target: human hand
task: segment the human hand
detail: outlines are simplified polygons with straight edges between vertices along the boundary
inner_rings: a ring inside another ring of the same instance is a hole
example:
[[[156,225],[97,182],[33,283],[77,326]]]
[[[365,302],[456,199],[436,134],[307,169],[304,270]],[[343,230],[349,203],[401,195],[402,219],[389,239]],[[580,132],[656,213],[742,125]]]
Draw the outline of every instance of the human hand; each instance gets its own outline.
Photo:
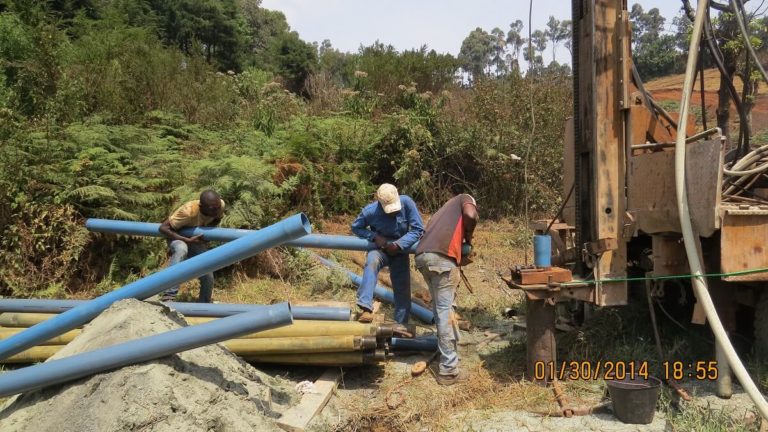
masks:
[[[399,246],[395,243],[389,243],[383,248],[386,253],[391,256],[398,254],[400,250]]]
[[[373,237],[373,242],[376,244],[377,248],[382,249],[386,247],[387,245],[387,241],[384,237],[377,234]]]
[[[200,234],[192,237],[188,238],[186,242],[195,244],[196,243],[201,243],[206,241],[203,237],[204,234]]]

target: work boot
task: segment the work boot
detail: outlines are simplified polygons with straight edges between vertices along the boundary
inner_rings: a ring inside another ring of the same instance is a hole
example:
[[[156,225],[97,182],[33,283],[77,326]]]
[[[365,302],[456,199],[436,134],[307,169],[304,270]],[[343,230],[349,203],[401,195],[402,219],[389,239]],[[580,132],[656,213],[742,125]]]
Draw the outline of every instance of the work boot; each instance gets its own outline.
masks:
[[[363,310],[363,311],[359,313],[357,321],[361,323],[371,323],[373,320],[374,316],[372,312],[371,311]]]
[[[441,385],[448,386],[453,385],[457,383],[462,383],[468,381],[469,376],[467,372],[461,369],[458,373],[451,375],[446,375],[440,374],[436,375],[436,379],[437,383]]]

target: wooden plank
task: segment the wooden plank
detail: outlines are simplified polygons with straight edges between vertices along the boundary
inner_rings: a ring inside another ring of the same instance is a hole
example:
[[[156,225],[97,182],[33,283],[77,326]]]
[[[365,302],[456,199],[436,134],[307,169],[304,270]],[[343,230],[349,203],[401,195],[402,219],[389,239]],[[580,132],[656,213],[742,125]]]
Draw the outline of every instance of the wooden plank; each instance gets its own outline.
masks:
[[[674,174],[674,150],[634,155],[631,159],[628,194],[628,209],[633,215],[638,229],[648,234],[680,231]],[[719,209],[721,200],[722,164],[723,158],[722,145],[719,140],[711,140],[686,145],[686,169],[689,174],[687,184],[690,211],[695,229],[702,237],[710,237],[720,227]]]
[[[688,202],[694,226],[700,236],[709,237],[720,227],[720,208],[722,193],[722,182],[724,153],[723,142],[719,139],[710,140],[693,143],[686,146],[686,170],[687,174],[686,185],[688,193]]]
[[[518,275],[519,276],[521,285],[526,285],[547,284],[551,278],[552,282],[560,283],[573,281],[572,275],[570,270],[558,267],[552,267],[548,269],[528,269],[520,271]]]
[[[547,228],[551,222],[551,220],[536,220],[531,223],[530,226],[534,231],[542,232]],[[566,223],[558,222],[554,222],[550,228],[550,231],[555,230],[553,231],[562,230],[571,230],[575,227]]]
[[[675,142],[675,135],[671,133],[666,124],[663,123],[664,119],[660,117],[654,117],[648,109],[643,105],[636,105],[631,107],[632,125],[632,145],[643,144],[647,142],[657,143],[664,142]]]
[[[340,372],[336,367],[325,371],[314,384],[313,392],[304,394],[300,402],[295,406],[286,411],[276,422],[278,426],[287,431],[292,432],[299,432],[304,431],[310,422],[325,406],[338,385],[340,377]]]
[[[591,204],[593,229],[589,241],[607,238],[622,238],[624,217],[626,209],[625,190],[625,154],[624,109],[629,107],[629,101],[624,100],[624,76],[629,65],[623,62],[623,44],[628,41],[627,29],[622,26],[622,17],[625,10],[623,0],[595,0],[593,11],[593,31],[591,43],[594,76],[591,95],[587,95],[594,115],[591,126],[595,132],[591,138],[593,151],[591,176],[595,184]],[[600,278],[623,278],[626,274],[626,243],[622,240],[616,249],[603,252],[594,272]],[[605,305],[608,297],[627,297],[626,282],[598,285],[596,292],[597,305]]]
[[[678,214],[674,178],[674,152],[663,151],[633,156],[631,160],[628,193],[628,209],[633,214],[638,229],[648,234],[652,234],[664,232],[680,232],[679,218]]]
[[[766,241],[768,237],[768,212],[764,214],[731,215],[726,212],[721,233],[721,270],[725,273],[735,272],[755,269],[768,268],[768,245]],[[768,273],[756,273],[747,275],[724,277],[725,281],[768,281]]]

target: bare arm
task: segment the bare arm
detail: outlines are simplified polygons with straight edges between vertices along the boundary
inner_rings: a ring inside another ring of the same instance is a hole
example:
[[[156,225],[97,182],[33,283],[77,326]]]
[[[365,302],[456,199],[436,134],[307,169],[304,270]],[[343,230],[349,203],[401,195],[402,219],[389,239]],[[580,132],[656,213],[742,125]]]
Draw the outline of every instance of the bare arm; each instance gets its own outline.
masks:
[[[464,239],[467,244],[471,244],[475,228],[479,219],[479,215],[474,204],[468,203],[462,206],[462,217],[464,233]]]
[[[159,230],[161,233],[172,240],[178,240],[182,241],[186,243],[193,243],[201,241],[203,236],[202,234],[194,236],[189,238],[183,236],[178,233],[172,228],[168,219],[165,219],[161,224]]]

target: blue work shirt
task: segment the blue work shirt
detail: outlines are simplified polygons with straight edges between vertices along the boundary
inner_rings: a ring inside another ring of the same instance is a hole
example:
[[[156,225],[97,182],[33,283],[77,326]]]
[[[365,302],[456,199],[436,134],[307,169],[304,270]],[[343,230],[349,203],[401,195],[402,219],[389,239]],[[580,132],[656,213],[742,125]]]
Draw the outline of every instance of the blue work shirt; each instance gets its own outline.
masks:
[[[352,232],[359,237],[372,241],[377,234],[397,244],[401,250],[408,249],[421,238],[424,231],[423,221],[412,198],[406,195],[400,195],[401,210],[394,214],[386,214],[377,200],[365,206],[351,226]]]

